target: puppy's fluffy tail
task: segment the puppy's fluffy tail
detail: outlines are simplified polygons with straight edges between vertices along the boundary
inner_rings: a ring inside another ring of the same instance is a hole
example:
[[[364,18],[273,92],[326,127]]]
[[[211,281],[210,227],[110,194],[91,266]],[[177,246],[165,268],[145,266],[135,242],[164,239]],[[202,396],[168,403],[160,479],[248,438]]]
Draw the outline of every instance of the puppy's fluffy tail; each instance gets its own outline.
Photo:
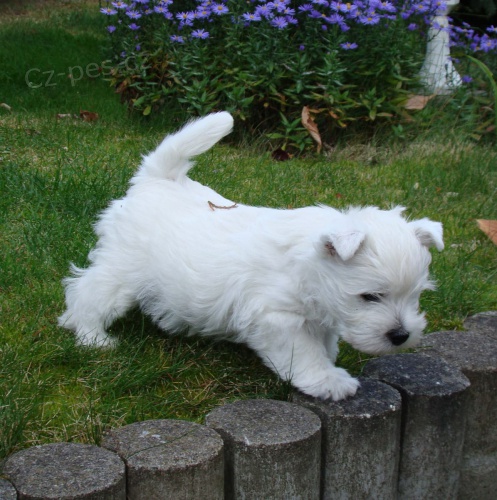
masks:
[[[190,122],[177,132],[167,136],[155,151],[144,157],[142,165],[132,181],[133,183],[146,178],[157,178],[178,181],[185,177],[188,171],[194,164],[188,160],[193,157],[202,153],[209,149],[225,136],[230,133],[233,127],[233,117],[227,112],[218,112]]]

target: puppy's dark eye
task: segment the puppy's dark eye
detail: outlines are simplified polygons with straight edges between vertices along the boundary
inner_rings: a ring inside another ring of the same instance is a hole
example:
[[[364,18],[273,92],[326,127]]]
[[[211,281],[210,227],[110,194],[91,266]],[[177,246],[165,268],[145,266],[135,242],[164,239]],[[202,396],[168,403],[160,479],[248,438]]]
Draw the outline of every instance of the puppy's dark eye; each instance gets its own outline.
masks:
[[[361,297],[364,301],[369,302],[380,302],[382,295],[380,294],[376,294],[372,293],[370,294],[361,294]]]

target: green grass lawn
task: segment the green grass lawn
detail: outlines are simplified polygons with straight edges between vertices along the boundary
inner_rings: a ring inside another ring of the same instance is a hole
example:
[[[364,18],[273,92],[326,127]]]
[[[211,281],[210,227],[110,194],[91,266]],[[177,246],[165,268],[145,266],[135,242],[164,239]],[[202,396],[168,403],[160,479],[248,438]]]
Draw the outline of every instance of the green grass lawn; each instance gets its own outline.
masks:
[[[76,348],[72,335],[55,324],[64,307],[61,279],[68,273],[69,261],[83,266],[95,240],[91,227],[98,213],[115,197],[122,196],[142,154],[154,147],[167,131],[179,125],[164,116],[145,121],[130,117],[111,88],[93,69],[107,59],[104,49],[106,39],[97,1],[24,2],[16,12],[3,4],[0,8],[0,99],[12,109],[0,108],[0,457],[24,446],[59,440],[98,443],[105,429],[149,418],[181,418],[199,421],[213,407],[235,399],[253,397],[289,398],[290,391],[244,346],[189,338],[167,337],[136,311],[111,327],[122,342],[115,351]],[[434,254],[433,275],[439,286],[438,291],[426,293],[421,300],[429,321],[429,331],[460,328],[466,315],[497,308],[497,249],[476,227],[475,219],[496,219],[497,157],[495,149],[459,137],[456,125],[448,129],[423,134],[413,141],[356,141],[340,145],[325,155],[277,162],[262,148],[220,145],[201,157],[191,176],[237,202],[278,207],[299,207],[317,202],[343,207],[352,204],[373,204],[385,208],[397,204],[407,206],[410,217],[428,217],[444,222],[446,251]],[[364,358],[345,345],[338,363],[358,374]],[[80,109],[98,113],[100,120],[90,123],[74,118],[57,119],[56,114],[79,114]],[[257,138],[245,137],[247,145]]]

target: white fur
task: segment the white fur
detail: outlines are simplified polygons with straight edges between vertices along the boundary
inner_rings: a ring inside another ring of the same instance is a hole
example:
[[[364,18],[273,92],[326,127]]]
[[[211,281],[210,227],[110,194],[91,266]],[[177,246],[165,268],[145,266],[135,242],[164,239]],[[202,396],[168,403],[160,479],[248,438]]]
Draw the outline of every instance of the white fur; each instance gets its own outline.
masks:
[[[427,274],[430,261],[429,245],[443,249],[442,224],[425,219],[409,222],[402,217],[402,208],[385,211],[372,207],[347,209],[344,213],[323,205],[291,210],[281,210],[238,205],[186,176],[192,165],[189,158],[207,150],[232,130],[232,117],[223,111],[197,120],[163,141],[156,151],[145,157],[124,199],[113,201],[95,226],[99,241],[89,256],[92,265],[86,269],[73,268],[73,276],[65,279],[67,310],[58,320],[61,325],[76,332],[79,343],[106,345],[114,343],[104,330],[133,306],[138,305],[163,329],[176,333],[188,326],[192,332],[226,337],[249,345],[271,369],[309,395],[337,400],[356,394],[359,383],[344,370],[334,366],[338,350],[337,341],[341,337],[359,350],[373,354],[394,352],[398,349],[387,335],[399,331],[410,334],[402,348],[417,344],[425,325],[424,316],[417,311],[422,290],[433,287]]]

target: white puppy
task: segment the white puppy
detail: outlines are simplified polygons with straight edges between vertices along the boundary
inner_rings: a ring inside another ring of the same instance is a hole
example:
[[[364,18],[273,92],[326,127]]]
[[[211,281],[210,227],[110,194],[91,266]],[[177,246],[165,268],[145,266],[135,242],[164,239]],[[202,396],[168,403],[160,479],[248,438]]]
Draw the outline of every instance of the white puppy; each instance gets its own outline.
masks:
[[[191,332],[227,337],[236,342],[245,343],[257,352],[265,364],[302,391],[313,396],[338,400],[355,394],[359,384],[343,369],[335,367],[338,337],[365,353],[380,354],[415,345],[425,326],[424,316],[417,311],[422,290],[433,288],[427,273],[431,257],[428,247],[443,248],[441,224],[425,219],[408,222],[401,215],[401,207],[386,212],[373,207],[349,209],[343,212],[324,206],[287,210],[254,207],[236,204],[186,176],[192,164],[188,159],[209,149],[232,129],[233,119],[227,112],[220,112],[190,123],[174,135],[167,136],[157,150],[145,157],[125,197],[115,201],[103,212],[96,226],[99,241],[89,256],[92,265],[86,269],[73,268],[73,277],[65,279],[67,310],[59,319],[60,325],[75,331],[80,344],[108,345],[113,343],[104,330],[136,304],[166,331],[177,332],[189,327]]]

